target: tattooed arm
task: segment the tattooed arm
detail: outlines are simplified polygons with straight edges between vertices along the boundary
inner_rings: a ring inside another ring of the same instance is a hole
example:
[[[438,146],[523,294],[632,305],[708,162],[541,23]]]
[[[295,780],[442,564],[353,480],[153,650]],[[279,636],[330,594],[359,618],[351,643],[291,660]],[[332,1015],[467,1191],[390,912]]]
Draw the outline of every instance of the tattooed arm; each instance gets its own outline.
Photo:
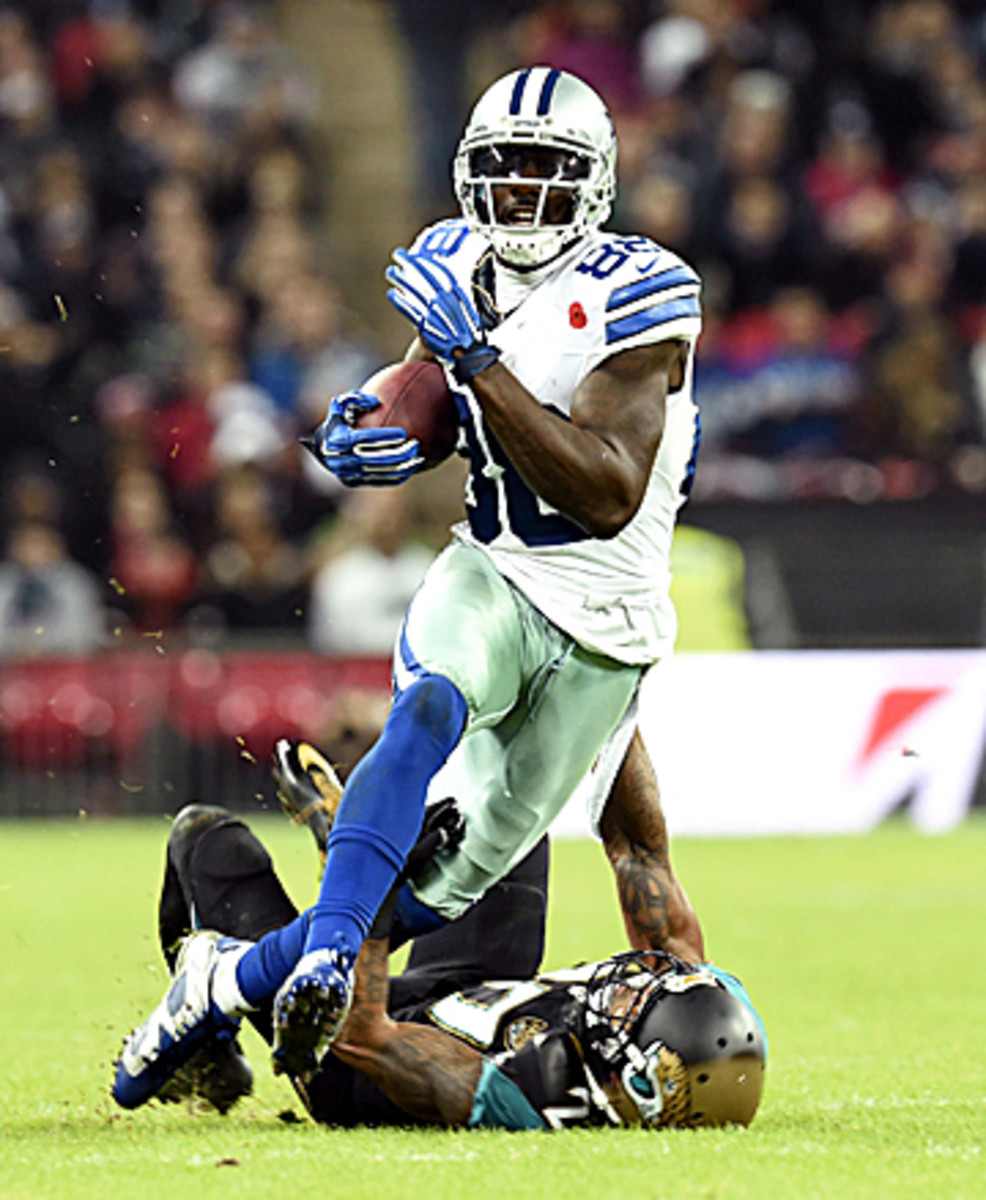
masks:
[[[668,836],[657,783],[651,762],[638,730],[634,736],[608,799],[599,826],[605,849],[614,871],[618,895],[631,945],[636,949],[662,948],[690,962],[704,961],[704,943],[699,920],[671,866]]]
[[[399,1108],[420,1119],[447,1125],[464,1125],[468,1121],[483,1062],[481,1052],[430,1026],[394,1021],[386,1012],[388,989],[388,939],[369,939],[359,954],[353,1007],[341,1036],[331,1049],[343,1062],[368,1076]]]

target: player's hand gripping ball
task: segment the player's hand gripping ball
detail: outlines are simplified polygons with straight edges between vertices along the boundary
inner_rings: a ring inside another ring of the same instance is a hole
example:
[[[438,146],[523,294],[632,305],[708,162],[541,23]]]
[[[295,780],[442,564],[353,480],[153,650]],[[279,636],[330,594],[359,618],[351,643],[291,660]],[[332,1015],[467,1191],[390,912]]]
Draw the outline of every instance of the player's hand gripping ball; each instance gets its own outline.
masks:
[[[442,370],[435,362],[409,361],[382,368],[359,388],[333,398],[326,418],[311,437],[302,441],[318,460],[347,486],[392,486],[403,482],[418,471],[433,467],[453,453],[458,437],[458,411]]]

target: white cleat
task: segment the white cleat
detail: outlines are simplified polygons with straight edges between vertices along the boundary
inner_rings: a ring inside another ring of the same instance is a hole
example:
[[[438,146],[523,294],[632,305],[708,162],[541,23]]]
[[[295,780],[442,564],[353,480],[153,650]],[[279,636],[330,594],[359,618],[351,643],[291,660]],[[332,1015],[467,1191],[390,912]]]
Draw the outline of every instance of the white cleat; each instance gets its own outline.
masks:
[[[215,1000],[216,968],[235,970],[235,964],[253,944],[225,937],[211,930],[192,934],[185,939],[176,963],[174,977],[165,996],[146,1020],[126,1038],[117,1062],[112,1094],[117,1103],[128,1109],[139,1107],[158,1094],[206,1041],[213,1038],[234,1038],[240,1024],[240,1010],[224,1011]]]

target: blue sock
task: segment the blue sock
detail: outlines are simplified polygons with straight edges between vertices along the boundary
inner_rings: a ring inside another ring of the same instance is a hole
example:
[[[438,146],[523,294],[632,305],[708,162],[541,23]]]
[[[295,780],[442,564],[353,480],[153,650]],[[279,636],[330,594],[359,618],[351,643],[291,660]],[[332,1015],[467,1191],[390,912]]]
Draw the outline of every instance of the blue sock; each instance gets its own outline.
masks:
[[[460,738],[467,715],[467,704],[458,689],[442,676],[425,675],[415,680],[396,700],[378,742],[354,770],[347,783],[328,841],[326,866],[304,947],[305,952],[344,943],[357,952],[419,833],[428,786]]]
[[[288,925],[267,934],[240,959],[236,968],[236,979],[241,993],[246,1001],[253,1006],[258,1006],[265,1000],[274,996],[301,956],[308,927],[309,918],[307,913],[303,913]]]

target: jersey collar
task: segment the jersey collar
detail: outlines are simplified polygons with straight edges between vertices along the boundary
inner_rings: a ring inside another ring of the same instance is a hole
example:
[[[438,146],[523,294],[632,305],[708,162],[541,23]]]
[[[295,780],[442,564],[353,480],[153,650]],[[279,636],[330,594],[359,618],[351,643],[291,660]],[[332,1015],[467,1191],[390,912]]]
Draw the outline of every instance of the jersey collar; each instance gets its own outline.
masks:
[[[547,279],[569,264],[585,246],[585,239],[579,239],[578,243],[535,271],[519,272],[498,261],[490,248],[481,256],[473,273],[473,293],[485,330],[493,329],[508,317]]]

